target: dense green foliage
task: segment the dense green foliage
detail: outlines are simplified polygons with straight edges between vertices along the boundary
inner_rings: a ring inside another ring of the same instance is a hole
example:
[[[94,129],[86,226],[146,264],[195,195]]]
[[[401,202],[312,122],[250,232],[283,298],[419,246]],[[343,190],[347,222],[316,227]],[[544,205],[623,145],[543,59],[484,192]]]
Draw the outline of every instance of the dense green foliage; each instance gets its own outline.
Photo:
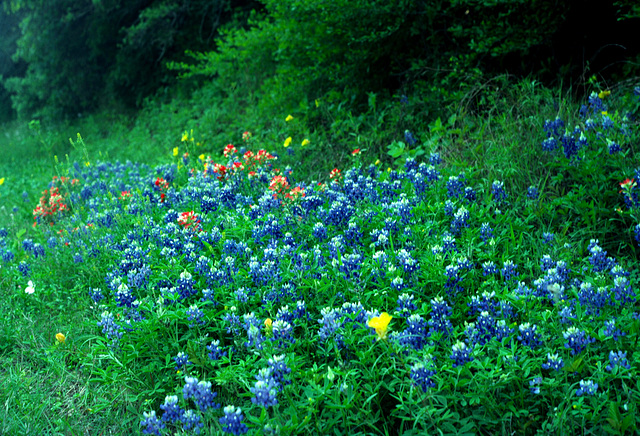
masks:
[[[221,91],[241,91],[265,107],[308,107],[317,97],[359,110],[366,109],[367,93],[390,95],[416,87],[430,90],[428,108],[435,111],[446,98],[455,99],[466,93],[463,85],[506,72],[521,77],[530,76],[546,84],[577,83],[594,74],[604,81],[638,73],[637,57],[640,51],[633,29],[639,21],[637,6],[631,1],[619,1],[612,5],[586,5],[582,2],[466,0],[447,1],[401,0],[385,1],[371,0],[337,1],[295,0],[254,2],[249,0],[132,1],[112,0],[53,1],[17,0],[5,4],[0,19],[11,24],[2,30],[7,37],[3,44],[3,86],[11,95],[14,108],[21,117],[47,116],[76,116],[106,105],[138,105],[154,91],[166,96],[167,86],[175,84],[175,76],[166,66],[215,81]],[[14,65],[7,64],[7,53],[12,54]],[[250,26],[245,25],[251,11]]]
[[[27,64],[26,72],[5,77],[4,86],[11,92],[14,109],[23,117],[45,116],[51,119],[78,115],[113,102],[131,106],[141,102],[143,98],[172,82],[165,68],[166,59],[180,58],[186,48],[215,47],[215,38],[220,27],[226,25],[238,25],[242,23],[241,9],[253,7],[251,1],[232,2],[223,0],[214,2],[201,0],[185,1],[110,0],[96,1],[85,0],[81,1],[58,0],[54,1],[24,0],[12,2],[1,14],[11,13],[20,21],[20,32],[13,60]]]

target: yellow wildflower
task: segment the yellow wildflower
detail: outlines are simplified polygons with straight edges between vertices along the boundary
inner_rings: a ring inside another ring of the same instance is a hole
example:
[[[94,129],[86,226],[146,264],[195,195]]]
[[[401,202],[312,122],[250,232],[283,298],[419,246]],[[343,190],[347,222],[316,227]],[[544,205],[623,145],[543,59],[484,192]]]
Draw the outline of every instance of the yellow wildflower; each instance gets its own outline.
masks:
[[[374,164],[377,166],[378,165],[381,163],[380,159],[377,159]]]
[[[199,161],[200,160],[204,162],[205,160],[205,154],[200,154],[202,155],[199,155],[198,159],[199,157]]]
[[[607,90],[599,92],[598,97],[601,99],[603,99],[611,94],[611,91]]]
[[[378,317],[374,317],[368,321],[368,326],[374,328],[378,336],[378,340],[382,339],[382,340],[386,339],[387,335],[388,326],[392,318],[393,317],[386,312],[384,312]]]
[[[189,135],[187,131],[185,131],[182,136],[181,141],[181,142],[185,142],[189,140]]]
[[[285,120],[287,122],[288,122],[294,119],[292,115],[288,115]]]
[[[55,336],[58,343],[64,343],[66,339],[66,336],[62,333],[57,333]]]
[[[285,148],[289,146],[292,140],[291,136],[290,138],[289,136],[284,142],[284,144],[283,144]]]
[[[267,318],[264,322],[266,333],[267,335],[271,335],[272,331],[272,327],[273,321],[269,318]]]
[[[173,148],[173,155],[174,157],[178,156],[179,152],[179,148],[178,147],[174,147],[176,148]]]
[[[301,146],[304,146],[309,144],[311,142],[307,139],[304,139],[301,144]]]
[[[5,180],[4,176],[3,178],[0,178],[0,185],[3,185]]]

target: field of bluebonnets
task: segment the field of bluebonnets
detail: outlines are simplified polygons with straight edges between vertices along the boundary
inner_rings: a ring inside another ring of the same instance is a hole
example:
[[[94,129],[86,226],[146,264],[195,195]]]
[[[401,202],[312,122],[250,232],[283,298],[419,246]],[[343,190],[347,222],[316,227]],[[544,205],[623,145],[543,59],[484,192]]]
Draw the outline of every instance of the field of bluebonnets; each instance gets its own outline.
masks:
[[[640,165],[637,157],[638,123],[604,91],[592,93],[581,109],[535,125],[527,147],[538,161],[535,180],[519,166],[501,180],[483,178],[478,162],[463,163],[452,151],[442,123],[434,123],[429,133],[406,131],[394,147],[426,151],[414,157],[390,149],[398,164],[385,168],[363,149],[353,149],[340,167],[314,181],[294,173],[289,166],[311,141],[288,136],[283,143],[264,143],[248,130],[240,143],[223,146],[215,153],[203,153],[193,131],[183,132],[160,165],[100,160],[90,155],[80,134],[71,141],[80,152],[78,163],[57,161],[55,176],[38,192],[25,193],[32,222],[21,220],[18,206],[0,231],[4,320],[2,350],[29,347],[29,339],[9,331],[36,316],[42,323],[48,313],[65,312],[68,316],[30,330],[49,343],[31,356],[5,361],[3,388],[13,415],[5,412],[4,431],[79,434],[308,434],[630,434],[639,430],[638,274]],[[296,123],[290,115],[284,125]]]

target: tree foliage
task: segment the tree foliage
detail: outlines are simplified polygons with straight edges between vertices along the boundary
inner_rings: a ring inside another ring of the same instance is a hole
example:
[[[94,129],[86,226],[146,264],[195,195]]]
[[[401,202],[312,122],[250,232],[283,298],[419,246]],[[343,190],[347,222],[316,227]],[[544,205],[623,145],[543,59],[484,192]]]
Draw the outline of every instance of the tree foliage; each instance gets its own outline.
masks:
[[[4,85],[12,94],[13,105],[20,116],[68,116],[94,109],[101,103],[116,101],[132,105],[140,102],[143,98],[171,81],[164,64],[169,59],[180,58],[186,49],[212,49],[219,28],[234,21],[237,15],[234,11],[253,7],[250,0],[234,1],[228,0],[19,0],[11,2],[9,11],[20,18],[20,32],[13,58],[14,62],[24,62],[27,66],[26,73],[4,79]]]

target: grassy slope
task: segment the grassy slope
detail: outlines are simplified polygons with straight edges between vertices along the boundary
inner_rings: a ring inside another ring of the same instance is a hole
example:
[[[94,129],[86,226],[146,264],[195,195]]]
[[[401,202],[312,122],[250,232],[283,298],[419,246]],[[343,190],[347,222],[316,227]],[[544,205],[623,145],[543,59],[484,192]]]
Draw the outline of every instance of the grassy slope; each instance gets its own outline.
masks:
[[[577,108],[532,83],[513,85],[502,83],[496,88],[477,90],[488,97],[483,104],[477,95],[468,94],[455,110],[458,116],[441,135],[428,131],[431,120],[419,113],[420,96],[410,96],[410,106],[404,110],[395,101],[385,102],[357,116],[334,107],[320,107],[314,116],[294,114],[293,124],[284,122],[287,113],[263,115],[242,99],[214,100],[204,88],[191,99],[177,99],[167,103],[151,102],[145,110],[135,115],[98,114],[70,125],[50,126],[38,134],[18,123],[4,127],[5,134],[0,140],[0,177],[7,178],[0,190],[0,228],[5,227],[12,234],[22,234],[16,241],[31,236],[31,211],[53,174],[62,174],[72,161],[129,160],[152,164],[171,160],[173,147],[182,147],[180,137],[183,131],[193,129],[196,140],[204,142],[199,151],[217,155],[227,142],[240,143],[243,130],[251,130],[266,149],[274,149],[281,154],[283,163],[291,165],[300,179],[326,179],[327,170],[332,166],[346,167],[351,149],[365,148],[364,159],[367,164],[381,158],[386,165],[392,162],[384,153],[391,140],[401,140],[404,129],[412,129],[423,143],[438,136],[434,144],[449,164],[491,183],[495,179],[509,180],[511,190],[522,192],[530,185],[550,177],[538,150],[541,127],[545,119],[573,114]],[[100,384],[91,383],[80,364],[90,345],[83,341],[84,333],[73,330],[89,312],[77,311],[74,297],[86,298],[85,289],[73,289],[74,280],[60,280],[58,287],[47,289],[48,303],[36,306],[26,301],[24,295],[8,277],[0,274],[0,330],[3,340],[0,346],[0,423],[0,434],[120,434],[120,427],[138,418],[127,409],[136,410],[141,406],[130,401],[126,387],[112,379]],[[541,215],[535,224],[574,240],[596,236],[597,228],[564,227],[565,217]],[[74,332],[75,342],[65,344],[65,351],[58,354],[52,332]],[[290,135],[297,144],[305,137],[312,141],[308,149],[296,148],[294,156],[282,147],[282,141]],[[87,150],[71,148],[67,138],[75,138],[78,132],[82,134]],[[328,152],[332,157],[331,162],[324,159]]]

